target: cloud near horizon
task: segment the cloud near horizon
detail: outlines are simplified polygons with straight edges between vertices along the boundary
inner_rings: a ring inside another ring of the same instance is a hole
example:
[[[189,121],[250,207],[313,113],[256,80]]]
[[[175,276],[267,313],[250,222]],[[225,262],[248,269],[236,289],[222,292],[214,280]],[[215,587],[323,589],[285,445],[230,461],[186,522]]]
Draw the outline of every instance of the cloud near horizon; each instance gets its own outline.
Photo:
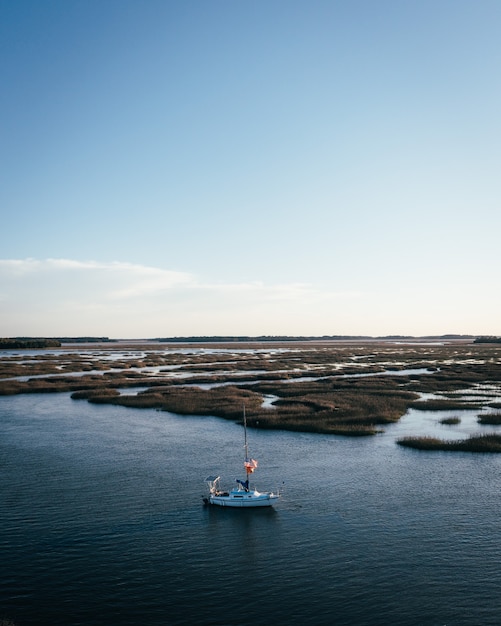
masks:
[[[298,324],[299,319],[316,318],[315,308],[329,308],[334,301],[349,300],[359,297],[358,293],[324,291],[314,285],[299,283],[268,285],[260,281],[236,283],[203,282],[194,274],[124,262],[79,261],[70,259],[28,259],[0,259],[0,300],[2,307],[0,318],[3,336],[32,335],[49,336],[106,334],[115,337],[143,337],[206,334],[301,334]],[[271,329],[265,333],[260,328]]]

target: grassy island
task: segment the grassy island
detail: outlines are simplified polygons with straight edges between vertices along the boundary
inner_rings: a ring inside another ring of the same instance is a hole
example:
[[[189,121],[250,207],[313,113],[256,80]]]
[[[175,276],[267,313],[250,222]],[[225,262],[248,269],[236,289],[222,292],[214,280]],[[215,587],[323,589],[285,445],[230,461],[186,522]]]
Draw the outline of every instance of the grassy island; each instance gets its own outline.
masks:
[[[487,453],[501,453],[501,435],[482,435],[478,436],[472,436],[468,439],[456,441],[447,441],[430,437],[409,437],[396,440],[399,445],[420,450],[433,451],[451,451],[464,452]]]
[[[489,425],[501,425],[501,413],[493,413],[489,414],[485,414],[479,415],[477,419],[480,424]]]
[[[459,417],[447,417],[449,418],[444,418],[440,420],[440,423],[444,425],[456,425],[460,424],[461,420]]]
[[[385,396],[381,389],[372,393],[366,389],[357,393],[352,391],[333,391],[331,384],[298,383],[297,385],[288,385],[283,390],[279,384],[265,386],[268,392],[283,393],[288,398],[276,399],[270,408],[263,408],[263,396],[260,392],[260,385],[240,386],[229,385],[216,387],[212,389],[201,389],[197,387],[167,386],[152,388],[135,395],[121,395],[115,390],[97,390],[79,391],[72,394],[72,399],[86,399],[91,402],[113,404],[127,407],[160,409],[182,415],[211,415],[235,421],[242,420],[242,408],[245,403],[248,427],[288,430],[352,436],[365,436],[382,432],[376,425],[394,422],[405,412],[406,404],[413,396],[402,392]]]

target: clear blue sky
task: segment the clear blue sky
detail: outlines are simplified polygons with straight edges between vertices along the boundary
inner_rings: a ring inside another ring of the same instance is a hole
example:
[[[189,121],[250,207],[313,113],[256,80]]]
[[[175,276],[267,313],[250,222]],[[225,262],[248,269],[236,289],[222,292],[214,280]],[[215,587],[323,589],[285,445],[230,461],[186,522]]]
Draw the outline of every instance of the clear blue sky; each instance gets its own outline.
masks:
[[[104,335],[127,338],[184,335],[501,334],[501,39],[501,2],[497,0],[254,0],[145,0],[0,0],[0,225],[0,336]]]

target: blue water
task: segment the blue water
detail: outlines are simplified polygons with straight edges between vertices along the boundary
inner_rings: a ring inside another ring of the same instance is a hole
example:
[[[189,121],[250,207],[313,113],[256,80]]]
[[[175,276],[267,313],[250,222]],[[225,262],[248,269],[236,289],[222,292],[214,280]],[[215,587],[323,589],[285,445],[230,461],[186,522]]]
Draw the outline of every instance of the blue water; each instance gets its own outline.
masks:
[[[256,486],[264,490],[283,486],[285,494],[275,509],[248,511],[202,507],[205,475],[219,472],[228,486],[241,473],[243,436],[241,426],[214,418],[181,417],[164,412],[131,409],[73,401],[67,393],[0,397],[0,618],[10,618],[19,626],[183,625],[389,625],[499,625],[501,621],[501,456],[419,452],[396,446],[394,437],[419,430],[419,422],[431,418],[416,411],[378,437],[356,439],[293,433],[250,431],[251,452],[261,463],[255,475]]]

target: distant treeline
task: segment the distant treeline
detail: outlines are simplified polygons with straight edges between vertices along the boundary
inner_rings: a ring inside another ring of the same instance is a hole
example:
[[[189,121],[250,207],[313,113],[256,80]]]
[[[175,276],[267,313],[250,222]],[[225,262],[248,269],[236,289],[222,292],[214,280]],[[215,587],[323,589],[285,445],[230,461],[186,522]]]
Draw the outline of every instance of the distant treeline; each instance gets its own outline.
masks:
[[[0,349],[19,349],[42,348],[60,347],[61,343],[58,339],[36,338],[29,338],[18,337],[14,338],[0,338]]]
[[[111,339],[108,337],[58,337],[57,339],[62,343],[99,343],[114,342],[118,340],[114,339]]]
[[[501,343],[501,337],[491,336],[482,336],[484,337],[479,337],[474,340],[474,343]]]
[[[48,338],[26,337],[15,337],[13,338],[0,338],[0,349],[22,349],[45,348],[50,348],[59,347],[64,343],[93,343],[110,342],[117,341],[106,337],[68,337]]]
[[[238,342],[258,342],[295,341],[325,340],[334,339],[356,339],[360,340],[367,339],[371,337],[356,336],[358,337],[330,336],[317,337],[305,336],[188,336],[186,337],[178,337],[156,338],[152,341],[165,342],[196,342],[215,343]]]
[[[179,342],[188,343],[192,342],[211,343],[242,342],[272,342],[283,341],[292,342],[342,340],[355,340],[359,341],[368,340],[392,340],[396,341],[407,340],[432,340],[474,339],[472,335],[450,335],[420,337],[410,336],[394,335],[378,337],[368,336],[335,335],[313,336],[195,336],[158,338],[152,339],[153,341],[174,343]]]

